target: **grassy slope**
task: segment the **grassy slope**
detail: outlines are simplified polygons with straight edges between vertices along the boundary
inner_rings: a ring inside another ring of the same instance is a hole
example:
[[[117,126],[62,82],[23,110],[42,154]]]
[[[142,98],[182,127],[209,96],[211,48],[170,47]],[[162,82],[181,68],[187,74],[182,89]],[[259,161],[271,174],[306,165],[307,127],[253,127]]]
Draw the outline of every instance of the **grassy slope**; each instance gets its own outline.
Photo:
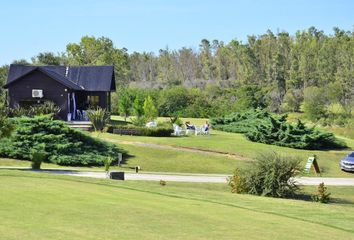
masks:
[[[223,239],[290,239],[354,239],[354,232],[352,226],[354,219],[352,213],[354,209],[353,204],[344,203],[326,205],[302,201],[278,199],[231,194],[226,190],[225,185],[168,183],[163,187],[157,183],[145,182],[121,182],[105,180],[85,179],[36,173],[29,173],[1,170],[0,175],[0,188],[2,192],[0,200],[0,236],[5,239],[105,239],[109,238],[132,239]],[[354,188],[346,188],[350,193],[354,193]]]
[[[316,153],[318,157],[320,167],[323,171],[323,176],[353,177],[352,174],[340,171],[338,166],[339,160],[354,148],[354,140],[345,139],[350,149],[341,150],[321,151],[300,150],[252,142],[247,140],[242,134],[227,133],[219,131],[213,131],[212,129],[211,135],[207,136],[172,137],[158,137],[123,136],[105,133],[100,135],[99,137],[113,141],[119,144],[120,141],[134,141],[159,144],[164,145],[180,146],[219,151],[233,153],[252,158],[259,152],[264,151],[276,151],[281,153],[299,156],[303,161],[304,166],[308,157]],[[225,171],[230,172],[226,166],[225,167]]]
[[[231,173],[235,167],[242,167],[249,162],[244,160],[240,161],[235,159],[223,157],[213,156],[197,153],[166,149],[157,149],[146,147],[130,145],[118,144],[128,151],[130,155],[127,160],[122,166],[121,168],[115,166],[111,167],[112,170],[117,169],[129,170],[135,166],[141,166],[142,171],[157,172],[195,173]],[[0,158],[0,166],[9,166],[30,167],[30,161],[19,161],[17,160]],[[45,163],[40,167],[45,168],[65,168],[70,169],[92,171],[101,170],[105,169],[102,167],[93,167],[89,168],[81,167],[66,167]]]

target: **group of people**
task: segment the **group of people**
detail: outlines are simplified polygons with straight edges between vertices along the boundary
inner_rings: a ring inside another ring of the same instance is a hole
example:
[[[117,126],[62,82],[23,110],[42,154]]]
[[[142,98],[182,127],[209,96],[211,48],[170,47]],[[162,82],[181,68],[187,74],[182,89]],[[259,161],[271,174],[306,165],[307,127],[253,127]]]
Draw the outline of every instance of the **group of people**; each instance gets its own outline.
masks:
[[[196,129],[195,125],[191,124],[190,121],[186,121],[185,124],[187,130],[196,130]],[[203,124],[202,128],[204,132],[205,130],[205,132],[209,131],[209,128],[210,126],[208,121],[206,121],[205,124]]]

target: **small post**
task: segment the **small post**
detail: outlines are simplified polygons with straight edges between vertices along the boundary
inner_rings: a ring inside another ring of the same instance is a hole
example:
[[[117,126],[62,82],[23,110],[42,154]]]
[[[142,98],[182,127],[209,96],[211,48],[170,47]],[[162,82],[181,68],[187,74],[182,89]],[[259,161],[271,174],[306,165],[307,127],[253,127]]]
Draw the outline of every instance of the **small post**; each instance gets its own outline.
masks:
[[[138,173],[140,169],[140,166],[135,166],[135,170],[137,174]]]
[[[314,159],[313,163],[313,167],[315,171],[316,174],[320,174],[321,173],[320,170],[317,159],[317,156],[315,155],[313,155]]]
[[[118,153],[118,166],[121,167],[122,157],[122,153]]]

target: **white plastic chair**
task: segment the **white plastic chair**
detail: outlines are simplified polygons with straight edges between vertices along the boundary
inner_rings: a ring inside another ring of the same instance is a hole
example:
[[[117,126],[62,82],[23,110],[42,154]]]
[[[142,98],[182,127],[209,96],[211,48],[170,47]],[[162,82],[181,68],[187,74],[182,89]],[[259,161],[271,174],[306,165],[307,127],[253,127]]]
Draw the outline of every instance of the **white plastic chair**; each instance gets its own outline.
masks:
[[[197,137],[197,135],[201,135],[203,130],[202,127],[198,128],[199,127],[195,127],[195,133],[194,133]]]
[[[184,135],[186,133],[185,130],[181,129],[183,128],[177,125],[178,124],[173,124],[173,128],[174,130],[173,135],[178,136]]]
[[[153,121],[149,121],[151,122],[146,123],[146,127],[157,127],[157,122]]]

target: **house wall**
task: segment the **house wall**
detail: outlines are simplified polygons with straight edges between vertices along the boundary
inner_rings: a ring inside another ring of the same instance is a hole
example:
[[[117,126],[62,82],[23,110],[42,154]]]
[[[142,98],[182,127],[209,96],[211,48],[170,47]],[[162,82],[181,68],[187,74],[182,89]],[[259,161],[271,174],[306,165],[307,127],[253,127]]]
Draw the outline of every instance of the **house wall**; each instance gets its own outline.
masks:
[[[32,97],[32,89],[42,89],[44,97],[40,100],[48,100],[54,102],[61,110],[58,116],[62,119],[66,121],[68,109],[67,102],[68,91],[66,91],[67,87],[61,84],[39,71],[35,71],[27,75],[10,85],[8,89],[9,97],[9,106],[12,108],[16,107],[21,101],[32,100],[37,100]]]
[[[82,107],[86,110],[88,106],[87,101],[87,97],[90,96],[99,96],[99,101],[98,106],[102,108],[107,108],[108,106],[107,98],[108,94],[107,92],[89,91],[77,91],[75,92],[78,105],[81,103],[86,106],[84,107]],[[79,109],[79,106],[78,107]]]

